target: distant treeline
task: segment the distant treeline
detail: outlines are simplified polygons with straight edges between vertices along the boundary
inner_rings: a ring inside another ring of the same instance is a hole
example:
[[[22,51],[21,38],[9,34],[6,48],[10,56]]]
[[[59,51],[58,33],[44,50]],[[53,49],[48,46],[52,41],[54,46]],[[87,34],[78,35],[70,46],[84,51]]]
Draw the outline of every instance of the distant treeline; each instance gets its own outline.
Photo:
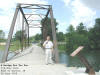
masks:
[[[58,24],[56,21],[56,19],[54,19],[55,27],[56,25],[57,38],[58,42],[66,42],[66,46],[65,44],[66,47],[61,47],[65,49],[64,50],[68,52],[73,52],[78,46],[82,46],[86,47],[84,48],[84,52],[86,50],[91,51],[95,51],[93,50],[98,51],[100,51],[100,18],[97,18],[95,21],[95,23],[92,28],[87,28],[88,26],[86,27],[82,22],[75,28],[74,29],[73,25],[70,25],[67,29],[65,34],[62,32],[58,32],[57,26]],[[42,41],[43,37],[42,38],[42,34],[37,34],[34,36],[30,37],[30,42],[38,42]],[[50,18],[48,18],[45,24],[47,26],[48,30],[47,35],[50,35],[52,38],[52,32],[51,34],[52,30],[51,32],[51,25],[50,27],[51,23]],[[19,31],[15,34],[14,38],[18,40],[19,39],[20,41],[21,37],[21,31]],[[42,23],[44,19],[41,21],[41,24],[44,24]]]

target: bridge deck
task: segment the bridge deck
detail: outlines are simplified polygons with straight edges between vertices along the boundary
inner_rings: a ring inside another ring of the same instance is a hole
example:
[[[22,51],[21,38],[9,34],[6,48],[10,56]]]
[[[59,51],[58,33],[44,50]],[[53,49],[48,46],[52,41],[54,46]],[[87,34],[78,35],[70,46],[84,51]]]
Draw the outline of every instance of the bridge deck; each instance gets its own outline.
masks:
[[[31,46],[31,47],[27,49],[20,53],[12,59],[6,63],[18,64],[22,64],[23,65],[24,64],[29,66],[26,66],[22,67],[24,66],[19,67],[19,69],[24,70],[26,71],[24,72],[18,72],[18,75],[89,75],[85,73],[84,74],[85,68],[81,69],[83,68],[80,69],[71,67],[67,67],[61,64],[47,65],[45,65],[45,55],[43,49],[41,47],[34,45]]]

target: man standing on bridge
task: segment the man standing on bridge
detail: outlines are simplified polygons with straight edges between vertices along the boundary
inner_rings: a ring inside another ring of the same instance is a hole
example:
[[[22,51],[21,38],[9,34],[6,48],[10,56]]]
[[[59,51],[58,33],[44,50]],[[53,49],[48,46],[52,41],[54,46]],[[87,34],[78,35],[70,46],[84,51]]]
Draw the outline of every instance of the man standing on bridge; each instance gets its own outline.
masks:
[[[45,59],[46,65],[51,64],[53,64],[52,56],[53,50],[53,44],[51,40],[50,41],[50,36],[47,36],[47,40],[43,43],[43,47],[45,48],[45,57],[46,55]]]

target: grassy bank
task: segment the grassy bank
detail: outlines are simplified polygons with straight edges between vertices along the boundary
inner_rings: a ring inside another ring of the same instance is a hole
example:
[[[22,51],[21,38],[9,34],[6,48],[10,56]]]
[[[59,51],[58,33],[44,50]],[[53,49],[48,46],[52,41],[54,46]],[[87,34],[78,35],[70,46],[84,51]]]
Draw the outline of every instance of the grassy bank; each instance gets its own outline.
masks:
[[[11,42],[10,46],[9,51],[15,51],[21,49],[21,45],[20,41],[15,41]],[[5,45],[0,45],[0,50],[5,50]],[[31,47],[31,44],[30,45]],[[24,44],[24,46],[25,46],[25,45]],[[27,46],[28,46],[28,45],[27,44]]]
[[[11,43],[9,51],[10,50],[11,51],[15,51],[21,49],[21,45],[19,41],[14,41],[12,42]],[[65,52],[66,50],[66,45],[62,44],[64,45],[59,44],[61,45],[58,45],[58,48],[60,52]],[[4,45],[0,45],[0,50],[5,50],[5,46]],[[39,46],[41,46],[40,43]]]
[[[0,45],[0,50],[4,50],[5,48],[5,46],[4,45]]]
[[[9,51],[10,50],[11,51],[15,51],[21,49],[21,45],[19,41],[14,41],[12,42],[11,42]],[[5,45],[0,45],[0,50],[5,50]]]
[[[62,44],[63,45],[59,44],[58,46],[59,52],[65,52],[66,50],[66,45]]]
[[[21,48],[20,45],[19,41],[13,41],[15,42],[11,42],[10,49],[8,50],[12,51],[15,51]],[[0,45],[0,50],[5,50],[5,45]]]

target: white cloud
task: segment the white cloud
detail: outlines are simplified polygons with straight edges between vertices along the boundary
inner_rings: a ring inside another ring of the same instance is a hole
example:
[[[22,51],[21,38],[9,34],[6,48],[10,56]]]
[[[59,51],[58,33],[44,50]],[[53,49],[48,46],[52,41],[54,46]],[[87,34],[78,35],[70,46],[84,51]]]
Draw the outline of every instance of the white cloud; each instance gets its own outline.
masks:
[[[4,0],[0,0],[0,29],[4,30],[5,34],[6,32],[6,37],[7,37],[11,24],[12,20],[15,10],[16,4],[19,3],[25,3],[38,4],[47,4],[47,1],[43,0],[8,0],[10,1]],[[38,31],[40,30],[38,29],[29,29],[33,31],[30,31],[30,33],[33,33],[29,35],[31,36],[41,32]]]
[[[71,0],[63,0],[66,6],[68,6],[70,4]]]
[[[72,0],[69,6],[72,8],[73,15],[72,13],[72,18],[70,22],[75,28],[80,22],[82,22],[86,25],[89,25],[86,27],[92,27],[94,24],[94,20],[96,17],[96,11],[95,11],[90,8],[86,6],[79,0],[74,0],[73,2]],[[65,3],[66,5],[66,2]]]
[[[17,4],[18,3],[22,3],[33,4],[47,4],[47,1],[43,0],[15,0]]]
[[[58,27],[58,32],[62,32],[66,33],[66,30],[67,26],[65,25],[68,25],[67,22],[63,22],[65,21],[61,22],[60,20],[57,20],[58,24],[57,29]]]
[[[79,0],[87,6],[94,9],[100,10],[100,0]]]
[[[8,0],[10,1],[4,0],[0,0],[0,9],[3,9],[1,10],[6,11],[15,7],[15,0]]]
[[[39,28],[30,28],[29,33],[30,36],[36,35],[37,33],[41,33],[41,29]]]
[[[11,15],[7,16],[3,15],[5,16],[0,15],[0,29],[4,31],[6,33],[6,37],[7,37],[9,30],[11,22],[11,20],[12,18],[8,16],[12,16]]]

